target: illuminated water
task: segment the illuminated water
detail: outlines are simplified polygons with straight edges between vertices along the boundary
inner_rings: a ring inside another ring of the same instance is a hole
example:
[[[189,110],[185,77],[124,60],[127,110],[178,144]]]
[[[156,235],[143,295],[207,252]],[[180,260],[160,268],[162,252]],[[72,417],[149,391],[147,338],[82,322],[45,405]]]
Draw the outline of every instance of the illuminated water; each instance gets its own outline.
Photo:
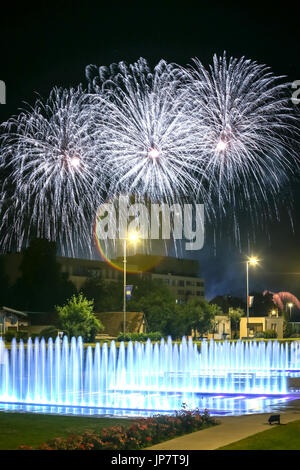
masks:
[[[200,349],[190,340],[183,339],[180,344],[172,344],[171,338],[156,344],[129,343],[126,348],[123,342],[118,349],[115,344],[84,348],[81,338],[70,340],[65,337],[62,342],[58,337],[54,343],[50,338],[48,344],[43,340],[28,341],[27,345],[20,341],[19,346],[13,339],[10,350],[4,347],[4,342],[0,339],[0,409],[19,409],[49,410],[54,413],[89,414],[147,415],[156,411],[171,412],[181,408],[183,401],[189,406],[210,409],[214,414],[227,413],[237,414],[266,410],[273,405],[288,399],[288,376],[292,374],[297,376],[300,369],[300,342],[296,342],[281,344],[277,341],[241,342],[203,342]]]

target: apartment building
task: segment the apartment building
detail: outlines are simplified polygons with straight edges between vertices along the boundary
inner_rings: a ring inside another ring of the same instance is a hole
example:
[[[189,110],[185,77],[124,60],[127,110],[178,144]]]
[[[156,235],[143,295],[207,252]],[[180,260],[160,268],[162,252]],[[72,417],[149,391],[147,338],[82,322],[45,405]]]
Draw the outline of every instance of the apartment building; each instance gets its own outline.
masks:
[[[204,297],[205,293],[204,281],[199,275],[199,266],[198,261],[194,260],[171,257],[140,254],[127,256],[127,272],[135,274],[142,277],[159,280],[171,289],[174,293],[178,302],[183,302],[191,298],[195,298]],[[58,256],[57,261],[61,266],[62,272],[68,273],[69,278],[79,290],[88,278],[100,278],[107,282],[123,282],[123,258],[121,257],[112,260],[111,264],[102,260],[95,260],[63,257]],[[11,283],[14,283],[20,275],[20,266],[22,258],[21,252],[4,255],[5,271]]]

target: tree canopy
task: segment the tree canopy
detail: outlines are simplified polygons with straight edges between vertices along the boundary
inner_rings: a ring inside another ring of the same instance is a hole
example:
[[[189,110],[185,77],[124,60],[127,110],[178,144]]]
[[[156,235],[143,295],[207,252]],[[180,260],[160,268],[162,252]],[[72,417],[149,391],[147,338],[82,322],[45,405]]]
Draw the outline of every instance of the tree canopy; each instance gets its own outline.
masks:
[[[77,295],[73,295],[63,307],[57,306],[56,308],[59,318],[59,325],[62,331],[71,338],[73,336],[77,337],[82,336],[83,340],[87,342],[93,342],[97,333],[104,330],[102,323],[95,316],[93,312],[93,301],[88,300],[81,294]]]
[[[11,293],[10,306],[17,308],[32,311],[42,311],[46,312],[53,311],[56,304],[62,303],[69,297],[77,291],[72,282],[68,280],[68,274],[61,272],[61,267],[56,259],[56,243],[43,239],[33,239],[28,247],[22,251],[22,259],[20,267],[21,276],[11,288]]]
[[[93,300],[94,304],[94,310],[98,312],[121,311],[123,307],[123,284],[120,282],[105,282],[100,278],[88,278],[85,282],[80,290],[87,299]]]

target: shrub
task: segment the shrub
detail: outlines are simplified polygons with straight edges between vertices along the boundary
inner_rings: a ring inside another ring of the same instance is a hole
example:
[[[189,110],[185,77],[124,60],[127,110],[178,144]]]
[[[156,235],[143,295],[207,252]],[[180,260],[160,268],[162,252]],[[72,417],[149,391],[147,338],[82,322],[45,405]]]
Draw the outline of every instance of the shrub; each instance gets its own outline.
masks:
[[[277,338],[277,332],[273,330],[266,330],[264,333],[264,338]]]
[[[284,321],[284,325],[283,334],[284,338],[297,338],[300,336],[299,327],[292,324],[290,322]]]
[[[7,330],[4,335],[4,337],[6,342],[11,342],[13,338],[16,338],[17,342],[18,341],[21,339],[25,341],[29,340],[28,339],[28,333],[27,331],[19,330],[20,331],[14,330]]]
[[[152,341],[159,341],[162,339],[163,335],[159,332],[151,332],[147,333],[126,333],[124,337],[124,333],[119,333],[118,338],[117,336],[117,341],[126,341],[124,342],[133,341],[147,341],[148,338]]]
[[[22,339],[23,341],[27,341],[28,340],[28,336],[29,336],[27,331],[20,331],[22,330],[18,331],[16,337],[17,341],[20,341]]]
[[[277,338],[277,332],[273,330],[265,330],[267,331],[256,333],[254,336],[254,338],[263,338],[267,339],[272,338]]]
[[[254,334],[254,338],[264,338],[264,332],[259,332]]]
[[[56,339],[56,338],[58,334],[59,329],[53,326],[54,327],[49,327],[42,330],[38,335],[39,339],[40,339],[44,338],[47,342],[49,339],[49,338]]]
[[[166,415],[158,415],[148,418],[139,419],[128,428],[121,426],[116,426],[109,428],[105,428],[98,432],[94,431],[87,431],[80,435],[71,435],[66,438],[59,437],[53,440],[47,442],[38,447],[39,450],[137,450],[183,434],[199,430],[205,427],[218,424],[215,419],[211,418],[206,409],[202,415],[199,409],[189,410],[184,404],[182,410],[176,413],[172,416]],[[28,446],[21,446],[22,449],[28,449]]]
[[[7,330],[4,335],[5,341],[7,342],[11,342],[13,338],[15,338],[17,336],[17,332],[12,330]]]

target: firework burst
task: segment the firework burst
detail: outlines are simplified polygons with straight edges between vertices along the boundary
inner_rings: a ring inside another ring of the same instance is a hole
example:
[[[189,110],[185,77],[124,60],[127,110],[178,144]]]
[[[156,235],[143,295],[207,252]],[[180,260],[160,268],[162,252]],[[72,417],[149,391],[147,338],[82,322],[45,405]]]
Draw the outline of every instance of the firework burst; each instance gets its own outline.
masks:
[[[231,210],[251,204],[255,211],[264,202],[268,212],[282,188],[287,182],[298,161],[299,145],[299,120],[291,106],[289,83],[282,83],[282,77],[275,77],[268,67],[246,59],[227,59],[225,52],[222,57],[214,56],[212,65],[207,70],[198,59],[194,59],[194,65],[186,69],[181,68],[181,80],[189,96],[190,112],[197,121],[197,139],[193,139],[197,144],[197,152],[200,186],[206,185],[209,197],[216,201],[216,196],[223,210],[227,202]]]
[[[193,197],[198,184],[194,174],[196,158],[195,154],[193,117],[188,114],[181,84],[175,78],[173,66],[161,60],[152,72],[145,59],[140,59],[135,64],[127,65],[123,61],[108,68],[91,66],[87,67],[87,76],[92,90],[98,94],[101,104],[95,120],[98,130],[99,151],[108,170],[113,175],[110,188],[112,195],[120,192],[148,198],[153,201],[173,201],[179,198]]]
[[[1,146],[1,166],[6,175],[2,196],[2,222],[1,227],[3,246],[10,249],[15,248],[19,250],[32,236],[43,237],[58,241],[63,252],[74,254],[82,245],[89,246],[92,235],[93,218],[97,207],[102,201],[102,166],[98,160],[93,129],[93,104],[80,87],[74,90],[53,89],[45,104],[39,99],[33,107],[12,118],[2,125]]]
[[[204,202],[206,216],[217,222],[221,213],[233,218],[234,237],[238,239],[239,213],[250,207],[250,216],[257,221],[277,214],[279,192],[283,187],[288,189],[290,175],[298,165],[299,143],[299,117],[292,109],[287,91],[290,84],[273,75],[268,67],[246,59],[227,59],[225,54],[221,57],[214,56],[213,63],[207,70],[197,58],[192,66],[184,68],[161,60],[152,70],[144,58],[129,66],[123,62],[106,67],[88,66],[86,71],[89,84],[89,94],[81,88],[68,90],[54,88],[46,102],[38,100],[33,107],[2,124],[0,137],[1,153],[0,169],[4,175],[0,204],[2,249],[20,249],[34,236],[57,240],[63,253],[73,255],[83,249],[90,248],[95,215],[104,198],[113,198],[120,193],[153,202]]]

